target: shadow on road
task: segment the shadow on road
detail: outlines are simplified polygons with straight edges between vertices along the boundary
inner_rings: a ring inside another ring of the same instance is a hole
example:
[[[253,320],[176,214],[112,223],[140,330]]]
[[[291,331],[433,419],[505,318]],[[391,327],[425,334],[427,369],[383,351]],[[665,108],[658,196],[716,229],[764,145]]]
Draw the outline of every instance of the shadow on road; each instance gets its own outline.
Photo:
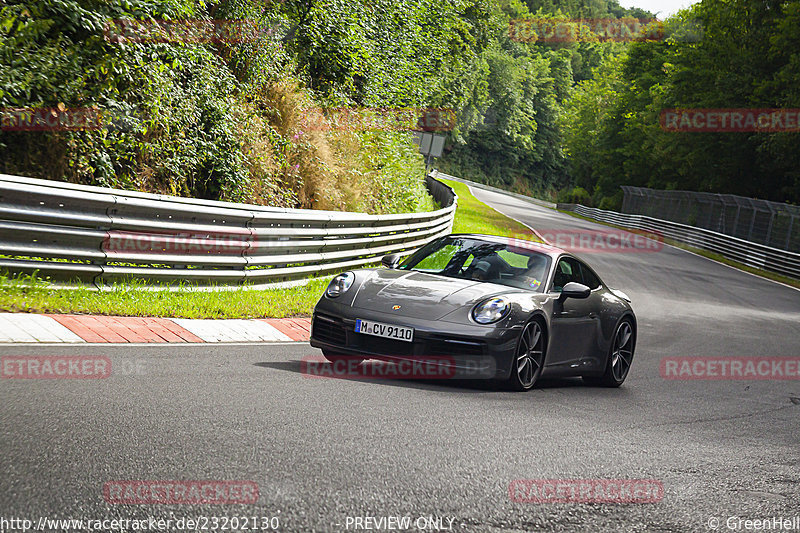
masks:
[[[328,380],[333,379],[345,381],[352,381],[379,385],[447,392],[457,391],[466,393],[497,392],[514,393],[505,389],[502,384],[492,380],[470,379],[412,379],[390,378],[350,377],[335,377],[308,375],[303,371],[302,360],[292,361],[258,362],[253,366],[273,369],[300,374],[306,379],[313,380]],[[542,379],[536,384],[535,389],[577,388],[589,388],[578,378],[564,378],[562,379]],[[364,364],[372,364],[368,362]]]

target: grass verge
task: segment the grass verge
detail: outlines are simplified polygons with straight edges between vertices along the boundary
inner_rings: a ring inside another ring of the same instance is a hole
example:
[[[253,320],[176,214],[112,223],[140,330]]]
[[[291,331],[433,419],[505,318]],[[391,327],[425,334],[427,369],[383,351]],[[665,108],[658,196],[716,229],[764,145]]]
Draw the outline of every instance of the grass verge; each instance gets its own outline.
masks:
[[[273,317],[278,318],[309,315],[327,285],[329,277],[314,279],[303,286],[280,289],[258,290],[244,288],[233,290],[209,291],[174,290],[145,288],[137,285],[115,286],[109,290],[100,291],[87,287],[53,289],[47,281],[28,276],[12,278],[7,276],[0,276],[0,310],[7,312],[94,314],[101,315],[148,316],[191,318],[254,318]]]
[[[258,290],[243,288],[235,290],[215,291],[163,290],[148,288],[137,284],[117,285],[110,290],[100,291],[87,287],[80,287],[65,289],[53,288],[49,282],[33,276],[0,276],[0,312],[67,313],[130,316],[151,316],[185,318],[250,318],[308,316],[327,285],[329,277],[314,279],[303,286],[280,289]],[[448,182],[460,196],[453,231],[461,233],[483,233],[538,240],[527,227],[503,215],[474,198],[466,185],[456,182]]]
[[[453,233],[475,233],[506,236],[541,242],[539,238],[528,228],[522,224],[504,215],[476,199],[471,193],[467,185],[456,181],[441,179],[444,183],[453,188],[459,198],[453,229]]]

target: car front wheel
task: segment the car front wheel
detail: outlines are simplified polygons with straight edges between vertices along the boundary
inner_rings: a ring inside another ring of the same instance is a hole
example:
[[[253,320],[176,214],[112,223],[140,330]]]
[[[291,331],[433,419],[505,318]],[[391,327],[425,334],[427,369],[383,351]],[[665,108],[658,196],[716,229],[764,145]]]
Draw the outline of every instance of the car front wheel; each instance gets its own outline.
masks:
[[[608,387],[620,387],[625,380],[629,372],[633,357],[635,345],[636,335],[635,327],[630,319],[626,318],[620,322],[615,332],[611,345],[604,374],[601,376],[583,376],[583,379],[587,384]]]
[[[537,320],[533,320],[524,327],[519,339],[508,384],[512,390],[524,391],[529,390],[533,387],[541,374],[544,362],[546,347],[546,336],[541,323]]]

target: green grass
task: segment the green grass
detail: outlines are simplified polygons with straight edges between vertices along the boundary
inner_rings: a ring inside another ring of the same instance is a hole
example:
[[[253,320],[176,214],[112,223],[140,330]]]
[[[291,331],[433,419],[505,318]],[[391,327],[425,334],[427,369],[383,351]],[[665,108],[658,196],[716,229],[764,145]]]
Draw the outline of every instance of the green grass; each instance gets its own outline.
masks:
[[[456,181],[442,179],[442,181],[454,189],[459,198],[453,229],[453,233],[478,233],[513,237],[540,242],[539,238],[528,228],[522,224],[504,215],[478,200],[471,194],[467,185]]]
[[[798,288],[800,288],[800,280],[792,278],[776,273],[752,267],[736,261],[727,258],[717,253],[694,247],[672,239],[661,236],[664,243],[696,254],[741,270],[750,273],[775,281]],[[594,219],[580,215],[571,211],[561,210],[557,211],[578,218],[600,224],[625,230],[630,229],[613,224],[600,222]]]
[[[7,312],[95,314],[102,315],[178,317],[185,318],[247,318],[308,316],[327,285],[329,278],[313,279],[303,286],[282,289],[256,290],[244,288],[234,290],[206,291],[147,289],[137,285],[116,286],[109,290],[100,291],[81,286],[67,289],[53,289],[48,282],[28,276],[12,278],[0,275],[0,310]]]
[[[151,316],[185,318],[248,318],[309,316],[327,285],[329,277],[313,279],[303,286],[281,289],[259,290],[244,288],[233,290],[210,291],[153,289],[136,282],[101,291],[82,286],[67,289],[53,288],[51,284],[34,276],[5,276],[0,273],[0,312],[67,313],[130,316]],[[538,240],[527,227],[501,214],[472,196],[466,185],[456,182],[448,182],[460,196],[453,231],[457,233],[482,233]]]

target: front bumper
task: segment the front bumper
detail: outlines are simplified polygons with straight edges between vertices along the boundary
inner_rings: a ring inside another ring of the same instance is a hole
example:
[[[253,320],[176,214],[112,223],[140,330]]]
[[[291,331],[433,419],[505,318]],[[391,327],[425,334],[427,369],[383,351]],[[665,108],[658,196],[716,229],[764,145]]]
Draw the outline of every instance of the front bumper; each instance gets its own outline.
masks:
[[[313,317],[310,342],[312,346],[336,353],[386,360],[412,360],[424,358],[445,358],[457,368],[473,370],[478,362],[486,366],[480,374],[470,374],[484,378],[505,379],[509,377],[521,327],[503,328],[470,324],[464,325],[440,321],[430,321],[381,312],[357,310],[350,307],[323,300],[315,309]],[[357,318],[414,328],[414,341],[409,342],[367,335],[354,331]]]

